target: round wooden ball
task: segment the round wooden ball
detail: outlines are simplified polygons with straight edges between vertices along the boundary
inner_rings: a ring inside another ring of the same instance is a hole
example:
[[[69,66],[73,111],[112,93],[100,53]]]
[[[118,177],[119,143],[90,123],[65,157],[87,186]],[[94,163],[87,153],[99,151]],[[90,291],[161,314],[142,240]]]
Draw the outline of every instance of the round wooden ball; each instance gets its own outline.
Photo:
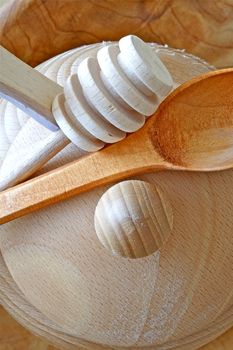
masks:
[[[100,199],[96,207],[94,220],[95,224],[96,233],[101,243],[115,255],[131,258],[141,258],[154,253],[161,248],[168,238],[172,230],[173,224],[173,217],[171,205],[167,196],[160,188],[145,181],[133,180],[129,180],[117,184],[107,190]]]

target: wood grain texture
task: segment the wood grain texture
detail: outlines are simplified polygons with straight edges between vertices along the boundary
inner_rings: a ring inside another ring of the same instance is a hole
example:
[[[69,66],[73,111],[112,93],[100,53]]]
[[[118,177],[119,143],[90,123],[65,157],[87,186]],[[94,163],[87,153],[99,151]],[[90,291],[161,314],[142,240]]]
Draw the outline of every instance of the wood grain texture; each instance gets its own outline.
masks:
[[[23,178],[32,171],[39,168],[64,146],[62,132],[51,133],[19,110],[10,104],[4,102],[0,104],[2,118],[0,120],[1,126],[0,131],[1,135],[0,140],[0,160],[1,164],[0,173],[1,188],[12,185],[11,181],[21,174]],[[96,44],[71,51],[49,60],[47,63],[42,65],[37,68],[44,74],[58,83],[63,86],[68,76],[76,72],[77,66],[85,57],[96,57],[97,50],[101,47],[102,44]],[[192,78],[194,72],[199,75],[209,69],[208,65],[198,59],[192,60],[192,68],[191,71],[187,63],[193,58],[177,50],[174,57],[174,50],[153,45],[154,49],[159,56],[172,73],[176,85],[183,83],[186,80]],[[62,164],[78,158],[83,153],[78,149],[71,145],[67,148],[73,152],[65,152],[67,157],[63,159]],[[39,162],[35,162],[35,168],[25,166],[28,164],[32,165],[35,155]],[[56,161],[49,164],[54,164],[54,168],[58,164]],[[183,69],[183,75],[176,73]]]
[[[233,197],[232,170],[220,173],[205,174],[177,173],[171,172],[146,175],[138,178],[161,187],[170,199],[174,214],[174,229],[170,239],[159,254],[153,254],[139,262],[112,256],[99,242],[94,229],[94,213],[97,202],[108,187],[99,188],[1,227],[0,248],[3,257],[0,261],[0,301],[24,326],[53,343],[73,350],[76,346],[92,349],[103,349],[102,343],[111,348],[130,346],[133,350],[147,347],[159,349],[169,348],[189,350],[195,349],[217,337],[232,326],[232,230],[233,225],[232,206]],[[206,64],[182,53],[159,47],[160,54],[167,63],[174,79],[178,84],[191,76],[210,69]],[[22,129],[30,138],[21,137],[21,146],[29,149],[31,144],[47,140],[48,134],[41,132],[37,139],[38,128],[28,122]],[[64,79],[72,68],[72,54],[61,64],[44,63],[55,79]],[[55,167],[77,156],[75,147],[71,145],[45,167],[42,172]],[[3,154],[4,159],[9,159],[10,153]],[[58,73],[59,66],[64,75]],[[64,56],[60,56],[57,60],[63,60]]]
[[[129,34],[136,34],[146,41],[157,42],[186,50],[207,60],[218,67],[232,66],[233,62],[233,9],[231,0],[154,0],[117,1],[117,6],[114,0],[109,1],[55,0],[16,0],[10,2],[0,13],[0,43],[23,60],[34,66],[48,58],[76,46],[98,42],[104,40],[118,40],[123,36]]]
[[[30,333],[20,325],[13,319],[10,316],[0,305],[0,350],[55,350],[54,346],[51,346],[45,341],[37,337]]]
[[[130,135],[119,143],[109,146],[102,150],[89,155],[46,174],[0,193],[0,224],[4,223],[57,202],[68,199],[72,196],[91,190],[99,186],[122,180],[128,177],[160,170],[184,170],[207,171],[225,170],[233,167],[233,120],[232,116],[233,102],[232,98],[233,88],[233,69],[230,68],[207,73],[191,80],[174,90],[160,105],[156,111],[140,130]]]
[[[38,317],[40,313],[28,303],[10,275],[10,274],[0,254],[0,281],[1,285],[0,294],[0,301],[9,312],[16,319],[28,329],[30,329],[35,334],[40,335],[40,340],[28,332],[6,313],[4,309],[0,307],[0,337],[1,341],[0,346],[0,350],[36,350],[47,349],[48,345],[48,341],[43,341],[41,338],[48,338],[52,342],[57,345],[56,349],[62,349],[83,350],[84,348],[77,345],[73,347],[70,342],[68,346],[61,338],[61,334],[57,333],[57,337],[54,337],[54,325],[41,315],[39,319],[46,324],[46,326],[43,332],[42,323],[38,323]],[[233,329],[231,329],[216,340],[205,346],[203,346],[200,350],[232,350],[233,334]],[[55,350],[51,345],[48,350]]]
[[[80,339],[83,333],[88,334],[88,338],[102,340],[108,344],[131,341],[135,338],[134,329],[145,323],[138,316],[142,311],[138,306],[139,299],[141,309],[155,288],[151,284],[156,276],[156,288],[153,294],[151,309],[146,328],[138,341],[141,345],[169,335],[169,346],[173,346],[171,341],[179,335],[185,343],[184,349],[195,348],[193,341],[200,343],[207,341],[203,337],[208,327],[208,341],[232,322],[231,296],[232,286],[231,272],[232,256],[232,221],[231,210],[232,196],[230,192],[231,175],[229,171],[221,181],[221,174],[208,175],[192,174],[154,174],[143,179],[161,185],[172,201],[175,223],[173,234],[160,257],[153,255],[139,264],[114,259],[97,243],[92,222],[96,203],[104,189],[81,196],[71,200],[62,206],[52,207],[11,224],[1,231],[1,251],[14,279],[29,301],[62,328],[63,333],[74,334]],[[168,301],[172,308],[166,309],[165,324],[158,322]],[[185,337],[186,332],[190,333],[190,328],[196,331],[193,337]],[[123,309],[127,322],[127,328],[121,317]],[[82,315],[82,324],[77,323],[77,314]],[[105,311],[111,310],[112,302],[115,306],[113,315]],[[213,194],[212,188],[219,188],[218,196]],[[213,225],[213,211],[218,214]],[[123,335],[126,328],[128,332],[127,338]],[[95,324],[101,325],[97,332]],[[209,325],[209,319],[213,320],[212,326]],[[174,292],[179,298],[174,300]],[[157,325],[161,331],[158,336]],[[117,326],[118,333],[113,333]],[[200,312],[192,316],[200,308]],[[92,298],[88,297],[91,290]],[[216,313],[220,314],[216,320]],[[126,303],[129,297],[130,304]],[[212,307],[209,307],[210,299]]]
[[[173,271],[171,281],[167,280],[167,288],[159,290],[160,298],[152,301],[153,305],[158,303],[157,314],[157,320],[148,315],[152,326],[158,324],[157,332],[158,336],[162,336],[163,330],[169,330],[167,334],[170,342],[171,332],[177,324],[176,333],[180,335],[184,326],[193,327],[195,336],[188,339],[189,345],[184,345],[184,350],[196,348],[202,344],[206,343],[231,326],[232,320],[224,322],[221,318],[219,323],[214,305],[218,305],[221,310],[226,310],[231,303],[231,295],[226,296],[228,290],[232,289],[231,272],[226,277],[227,284],[221,280],[228,268],[232,266],[231,251],[232,230],[228,237],[227,228],[232,228],[232,205],[231,192],[233,179],[231,172],[225,172],[220,175],[196,175],[184,177],[178,174],[173,178],[174,186],[173,198],[175,207],[180,203],[180,209],[176,211],[178,218],[184,217],[185,221],[178,233],[177,241],[187,249],[193,246],[197,251],[196,259],[192,260],[185,253],[180,260],[180,265],[174,269],[164,257],[161,263],[162,267]],[[91,195],[85,196],[78,202],[63,203],[55,217],[53,212],[45,211],[43,217],[37,216],[34,221],[22,222],[21,230],[18,223],[15,227],[11,248],[15,249],[22,258],[21,280],[17,278],[17,285],[1,257],[0,262],[0,299],[2,304],[26,327],[36,333],[65,348],[74,349],[79,349],[80,340],[66,334],[25,298],[32,287],[27,288],[24,284],[25,277],[24,273],[25,263],[24,259],[25,253],[31,261],[35,260],[35,256],[42,256],[48,243],[49,232],[53,231],[56,226],[66,232],[67,239],[61,236],[61,241],[66,244],[71,240],[69,232],[70,223],[73,222],[73,235],[75,240],[78,228],[78,237],[83,236],[87,241],[87,245],[92,244],[91,235],[85,235],[94,211],[94,207],[101,195],[107,189],[103,189],[99,192],[95,191]],[[51,56],[50,47],[53,53],[62,51],[66,48],[70,48],[69,38],[73,47],[85,36],[69,29],[72,24],[82,24],[82,28],[88,24],[90,29],[93,24],[89,11],[87,18],[82,17],[82,12],[68,12],[65,7],[70,6],[71,1],[67,1],[57,6],[58,1],[49,15],[45,5],[45,1],[37,2],[38,6],[28,5],[25,0],[22,7],[22,1],[15,1],[14,7],[10,5],[12,17],[6,15],[9,10],[3,13],[1,19],[1,27],[4,34],[3,41],[14,51],[33,64]],[[208,10],[204,16],[208,22],[208,27],[215,27],[218,35],[213,37],[214,41],[222,35],[222,28],[231,26],[231,7],[225,2],[219,1],[191,2],[187,5],[188,1],[180,1],[176,3],[180,9],[186,7],[190,17],[202,20],[202,16],[196,9],[204,6]],[[126,30],[128,34],[135,24],[140,27],[142,20],[132,11],[125,11],[126,15],[133,17],[127,19],[118,14],[115,5],[113,10],[110,2],[105,2],[104,7],[110,5],[110,12],[105,8],[98,20],[94,31],[99,34],[105,28],[109,37],[105,36],[105,41],[120,31],[120,36],[124,35],[124,23],[126,23]],[[219,64],[232,65],[232,47],[222,50],[191,38],[185,40],[188,30],[181,30],[186,46],[194,46],[193,50],[197,50],[203,58],[202,49],[212,61]],[[176,55],[176,64],[173,58],[172,52],[169,62],[173,68],[173,78],[179,83],[209,68],[201,63],[194,64],[190,69],[190,61],[187,62],[185,56]],[[9,146],[20,129],[27,119],[23,114],[17,113],[8,106],[8,115],[17,121],[8,131],[1,126],[0,131],[4,131],[1,135],[0,141],[4,146],[1,150],[1,160],[5,157]],[[45,172],[77,157],[77,149],[71,145],[40,171]],[[174,35],[174,22],[178,25],[177,21],[168,19],[171,12],[168,8],[164,14],[167,19],[166,26],[155,26],[153,30],[157,31],[161,29],[164,33],[160,33],[160,39],[166,42],[167,29],[172,40],[182,40],[182,37]],[[197,204],[185,206],[189,202],[188,197],[195,199],[195,203],[201,204],[198,221],[203,222],[201,231],[195,230],[192,234],[186,230],[190,225],[191,215]],[[232,350],[232,331],[229,332],[211,345],[206,346],[201,350]],[[71,52],[69,64],[61,64],[61,69],[54,66],[48,67],[48,73],[54,76],[63,86],[64,77],[69,74],[72,60],[73,60]],[[35,127],[29,122],[24,130],[25,134],[19,139],[24,141],[24,150],[34,141],[41,140],[38,134],[43,135],[42,139],[48,141],[43,131],[39,130],[36,138],[34,133],[30,142],[27,136]],[[214,234],[209,247],[209,235],[205,236],[203,228],[212,226],[208,219],[210,212],[217,212],[219,217],[214,220]],[[193,311],[189,319],[183,308],[184,318],[181,323],[181,307],[178,308],[180,298],[193,304]],[[189,289],[187,284],[185,290],[187,294],[181,296],[180,291],[184,286],[184,282],[180,279],[183,269],[187,269],[193,287]],[[38,244],[42,244],[40,253],[33,256],[30,255],[30,242],[34,235],[40,237]],[[168,192],[164,176],[165,175],[151,175],[143,180],[150,181],[154,177],[156,184],[162,184]],[[216,326],[201,333],[197,332],[197,327],[208,324],[206,317],[211,317]],[[44,296],[42,283],[37,279],[34,286],[34,298],[39,292],[39,297]],[[64,13],[67,28],[54,27],[54,19],[59,18],[59,23]],[[169,322],[163,311],[177,310],[173,323]],[[205,288],[203,282],[206,277],[209,282],[208,287],[210,291],[208,302],[204,303]],[[170,262],[172,265],[176,251],[175,240],[172,244],[170,252]],[[67,214],[72,210],[72,214],[66,222],[59,221],[68,205]],[[216,256],[222,256],[217,269],[212,264]],[[8,155],[8,160],[19,147],[15,143]],[[144,4],[140,3],[139,12],[145,20]],[[51,256],[58,252],[66,251],[63,246],[58,251],[51,248]],[[156,20],[155,16],[150,16],[153,5],[151,1],[150,13],[146,20]],[[176,193],[178,180],[182,185],[183,191]],[[15,276],[15,265],[19,265],[19,261],[11,265],[11,271]],[[143,34],[145,40],[148,31],[146,21],[144,20],[145,33]],[[201,314],[197,315],[197,304],[201,303]],[[50,237],[55,242],[60,239],[55,234]],[[46,32],[46,27],[52,27],[51,36]],[[164,1],[158,5],[163,9],[168,3]],[[43,270],[45,266],[37,261],[37,267]],[[203,31],[202,38],[209,35],[210,31]],[[111,19],[116,16],[121,20],[116,23]],[[151,35],[148,40],[155,41],[157,36]],[[228,32],[226,31],[224,37],[229,44]],[[24,238],[19,233],[28,229]],[[10,44],[11,38],[19,38],[23,39],[14,41]],[[213,245],[215,241],[218,245],[218,253]],[[89,40],[100,40],[90,35]],[[25,295],[20,291],[21,286],[26,291]],[[116,26],[106,26],[111,21]],[[59,286],[59,279],[55,281],[55,286]],[[163,307],[159,308],[159,300],[163,303]],[[72,6],[76,6],[79,2],[73,1]],[[162,296],[166,293],[167,303]],[[96,18],[96,11],[93,11],[93,18]],[[94,227],[89,229],[94,235]],[[85,347],[94,348],[86,343]],[[55,4],[54,0],[50,0],[50,4]],[[93,3],[89,2],[87,6],[91,7]],[[183,73],[179,74],[181,65]],[[169,173],[165,176],[168,182]],[[84,225],[81,231],[80,222]],[[219,191],[212,192],[215,187]],[[208,249],[208,257],[204,252]],[[34,304],[38,306],[38,302],[34,300]],[[38,7],[39,13],[34,14]],[[65,63],[67,56],[62,58]],[[203,183],[204,191],[200,190]],[[9,255],[6,263],[9,265]],[[45,52],[40,49],[43,45]],[[207,258],[209,263],[204,264]],[[16,237],[21,237],[19,242]],[[201,245],[196,245],[199,240]],[[61,306],[58,302],[57,309]],[[1,108],[7,107],[1,104]],[[11,231],[11,223],[8,230]],[[23,350],[31,350],[24,347]],[[215,24],[220,21],[220,25]],[[87,35],[83,41],[87,40]],[[190,215],[186,217],[185,213]],[[24,247],[25,243],[28,249]],[[208,278],[206,275],[208,269]]]
[[[20,325],[0,306],[0,350],[59,350],[63,348],[54,347],[47,342],[35,336]],[[218,338],[214,341],[205,346],[202,347],[198,350],[231,350],[233,342],[233,328]],[[81,350],[77,346],[75,350]]]
[[[1,167],[0,182],[0,188],[4,188],[15,184],[16,178],[18,182],[23,180],[32,174],[62,149],[69,144],[69,140],[65,138],[63,134],[60,130],[51,134],[44,127],[28,117],[28,115],[17,109],[10,104],[2,103],[1,108],[2,114],[6,109],[9,113],[7,115],[7,119],[3,118],[1,120],[2,126],[1,130],[0,149],[1,156],[7,152],[8,156],[7,158],[9,162],[3,162]],[[58,84],[64,85],[65,80],[69,76],[66,72],[67,68],[73,67],[73,70],[75,70],[80,61],[84,59],[88,55],[89,57],[96,56],[96,49],[102,46],[100,45],[91,45],[90,47],[82,48],[82,54],[78,48],[73,52],[67,52],[61,61],[57,62],[56,57],[52,59],[43,66],[43,68],[38,67],[39,70],[51,79],[55,76]],[[30,124],[34,124],[37,128],[36,137],[33,133],[33,137],[35,144],[35,148],[33,147],[28,149],[26,145],[28,140],[31,139]],[[20,130],[22,123],[28,120],[28,129],[24,128],[21,134]],[[13,139],[18,139],[19,137],[20,140],[18,145],[16,140],[13,146],[14,150],[10,147]],[[47,135],[46,142],[39,142],[40,138],[40,135],[44,136]],[[17,157],[15,157],[15,151],[17,148]],[[76,154],[83,153],[78,150]],[[9,156],[12,155],[14,159]]]
[[[201,350],[227,350],[232,348],[233,340],[233,329],[232,329],[227,332],[214,341],[206,345],[199,349]]]
[[[34,69],[17,58],[1,46],[0,47],[0,60],[1,64],[0,87],[0,95],[13,103],[22,110],[48,128],[54,131],[58,129],[52,113],[52,102],[56,96],[64,90],[61,87]]]
[[[170,236],[173,226],[173,217],[172,208],[168,198],[159,187],[153,186],[146,182],[134,180],[129,180],[118,183],[105,192],[96,206],[94,218],[95,230],[98,237],[103,246],[107,249],[114,255],[131,258],[142,258],[150,255],[161,249]]]
[[[62,131],[58,134],[60,139],[50,145],[50,148],[38,148],[38,152],[34,149],[32,157],[25,158],[17,168],[16,163],[13,172],[9,171],[0,181],[0,190],[18,183],[30,176],[46,161],[67,145],[69,139],[82,150],[91,152],[99,150],[107,143],[111,144],[124,139],[127,133],[131,133],[142,127],[145,122],[145,115],[150,115],[155,112],[159,103],[173,87],[173,82],[170,74],[165,66],[151,47],[136,36],[129,35],[119,40],[119,44],[111,43],[100,45],[96,57],[87,57],[77,67],[77,73],[72,74],[65,83],[64,90],[60,86],[18,59],[2,47],[0,53],[2,66],[4,70],[0,80],[0,94],[43,125],[54,131],[58,130],[56,121]],[[117,58],[123,58],[120,63]],[[136,55],[135,63],[133,59]]]

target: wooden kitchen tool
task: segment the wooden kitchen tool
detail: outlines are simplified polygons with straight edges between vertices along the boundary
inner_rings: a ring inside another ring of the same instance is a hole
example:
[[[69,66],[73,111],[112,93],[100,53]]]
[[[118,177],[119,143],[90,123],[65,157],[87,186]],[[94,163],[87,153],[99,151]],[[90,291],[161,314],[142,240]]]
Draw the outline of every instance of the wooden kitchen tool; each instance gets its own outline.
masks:
[[[46,127],[54,131],[58,130],[57,123],[62,130],[55,143],[48,143],[46,148],[34,150],[33,156],[25,159],[19,166],[15,165],[13,173],[5,169],[5,175],[0,172],[0,190],[4,189],[26,179],[63,148],[71,141],[81,149],[88,152],[96,151],[104,147],[105,143],[113,143],[125,138],[126,134],[137,130],[145,124],[145,117],[154,113],[159,103],[169,92],[173,86],[173,82],[169,72],[165,66],[149,46],[136,36],[129,35],[120,39],[119,44],[106,44],[97,51],[97,57],[88,57],[78,65],[77,71],[68,78],[63,89],[58,85],[22,62],[2,47],[0,49],[1,72],[0,77],[0,94]]]
[[[233,103],[232,95],[233,91],[233,69],[231,68],[205,74],[188,82],[177,89],[165,99],[156,112],[142,129],[128,137],[120,143],[108,147],[100,152],[92,154],[43,176],[36,178],[0,194],[0,223],[2,224],[33,211],[102,185],[123,179],[127,177],[162,169],[181,170],[209,171],[227,169],[233,167],[233,119],[232,115]],[[33,197],[28,193],[34,193]]]
[[[153,0],[147,0],[121,1],[117,3],[113,0],[94,1],[90,3],[85,1],[65,1],[43,0],[43,4],[38,0],[13,0],[0,12],[0,32],[2,45],[14,53],[24,61],[33,66],[73,47],[109,40],[115,41],[131,32],[149,42],[155,42],[186,50],[196,56],[201,57],[218,68],[231,66],[233,61],[233,45],[230,34],[233,28],[233,14],[230,0],[207,1],[199,2],[195,0],[172,0]]]
[[[138,342],[129,348],[161,348],[193,350],[214,339],[232,325],[232,229],[233,175],[232,170],[215,173],[159,172],[138,178],[161,188],[170,199],[174,216],[174,227],[168,243],[160,253],[160,259],[158,265],[156,259],[157,255],[127,263],[126,259],[112,257],[98,241],[94,229],[94,215],[96,204],[107,188],[99,188],[1,227],[0,242],[1,253],[0,266],[0,301],[14,317],[33,332],[61,348],[70,349],[103,349],[102,342],[116,343],[117,339],[131,341],[133,334],[140,334]],[[133,31],[147,41],[162,41],[174,47],[185,48],[219,66],[230,66],[232,62],[232,45],[227,34],[232,28],[232,7],[225,1],[212,2],[180,1],[149,1],[118,2],[104,0],[100,2],[39,0],[17,0],[9,3],[8,8],[1,13],[0,30],[0,39],[8,49],[33,65],[66,50],[83,44],[106,40],[118,40],[121,36]],[[38,148],[55,141],[57,132],[52,133],[39,125],[8,103],[0,102],[0,166],[7,163],[13,167]],[[185,53],[153,45],[172,73],[174,80],[179,84],[211,68],[202,61]],[[95,51],[93,46],[68,52],[41,65],[38,69],[62,85],[72,70],[76,70],[77,56]],[[80,313],[82,309],[93,310],[91,335],[100,338],[102,344],[78,338],[77,324],[85,320]],[[71,144],[45,166],[39,173],[48,171],[77,158],[81,151]],[[221,343],[210,345],[211,350],[231,350],[232,343],[227,344],[223,339]],[[92,297],[84,303],[86,288],[82,289],[83,273],[87,279]],[[149,298],[150,310],[135,315],[138,306],[146,305]],[[77,274],[77,282],[72,277],[73,265]],[[122,293],[123,286],[129,286],[127,293]],[[64,297],[62,285],[67,287]],[[145,320],[144,328],[141,334],[141,326]],[[76,305],[82,303],[80,311]],[[153,289],[151,297],[147,293]],[[68,322],[68,330],[64,329]]]
[[[99,242],[95,232],[94,223],[95,206],[107,188],[100,187],[62,203],[50,207],[0,227],[0,243],[1,253],[5,259],[0,259],[0,299],[4,306],[24,325],[37,334],[62,347],[70,349],[103,349],[103,344],[107,347],[128,347],[132,349],[162,348],[193,350],[210,341],[232,325],[232,215],[233,185],[232,170],[214,173],[160,172],[138,177],[142,180],[161,188],[171,203],[174,219],[173,230],[160,253],[141,259],[128,260],[124,258],[114,257]],[[17,114],[22,126],[12,143],[12,147],[3,155],[6,162],[17,158],[17,151],[20,145],[30,152],[33,145],[46,143],[53,133],[41,127],[39,131],[34,121],[21,118],[22,114],[16,112],[16,107],[2,101],[0,105],[4,109],[2,116],[3,121],[11,118],[17,121]],[[153,45],[172,73],[175,82],[179,84],[185,80],[210,69],[205,63],[185,53]],[[55,80],[65,81],[71,70],[76,68],[76,58],[81,50],[79,49],[60,56],[39,67]],[[44,172],[77,157],[77,149],[70,144],[57,158],[52,160],[42,171]],[[9,124],[2,124],[1,131],[10,137],[13,132]]]

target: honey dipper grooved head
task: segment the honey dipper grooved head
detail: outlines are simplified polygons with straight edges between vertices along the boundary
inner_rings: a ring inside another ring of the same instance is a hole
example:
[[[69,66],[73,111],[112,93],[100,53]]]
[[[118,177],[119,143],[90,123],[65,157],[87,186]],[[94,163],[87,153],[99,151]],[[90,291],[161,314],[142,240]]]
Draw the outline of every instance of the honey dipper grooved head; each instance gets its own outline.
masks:
[[[87,57],[77,66],[77,73],[72,74],[65,83],[63,96],[54,99],[52,110],[54,118],[68,139],[85,151],[97,150],[103,147],[105,143],[115,143],[125,138],[126,134],[134,132],[141,128],[145,122],[145,116],[149,116],[155,112],[161,100],[172,88],[172,79],[169,72],[160,60],[147,44],[135,36],[129,35],[120,40],[118,44],[107,44],[99,50],[96,57]]]

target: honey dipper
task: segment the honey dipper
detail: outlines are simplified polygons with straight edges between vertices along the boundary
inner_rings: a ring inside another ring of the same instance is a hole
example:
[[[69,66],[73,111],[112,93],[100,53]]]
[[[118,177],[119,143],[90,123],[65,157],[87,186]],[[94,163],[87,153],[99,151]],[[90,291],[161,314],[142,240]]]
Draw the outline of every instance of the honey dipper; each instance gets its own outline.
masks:
[[[144,125],[145,117],[154,113],[159,103],[173,87],[173,82],[169,72],[150,47],[137,37],[130,35],[121,39],[118,44],[107,45],[98,51],[97,59],[87,58],[78,66],[77,73],[70,76],[65,85],[63,90],[60,86],[25,64],[1,47],[1,54],[2,70],[0,78],[0,94],[14,103],[46,127],[55,131],[59,126],[62,131],[57,131],[56,143],[49,144],[47,149],[36,150],[32,158],[23,160],[19,166],[14,168],[14,172],[0,179],[0,189],[4,189],[25,179],[33,173],[71,141],[81,149],[90,152],[96,151],[104,147],[105,143],[112,143],[122,140],[129,133],[137,130]]]
[[[209,171],[230,168],[233,164],[233,123],[232,110],[233,68],[205,74],[184,84],[167,97],[159,107],[157,111],[150,119],[144,128],[129,136],[120,143],[108,147],[101,151],[90,155],[16,187],[0,194],[0,224],[71,196],[111,182],[120,180],[130,176],[161,169]]]

